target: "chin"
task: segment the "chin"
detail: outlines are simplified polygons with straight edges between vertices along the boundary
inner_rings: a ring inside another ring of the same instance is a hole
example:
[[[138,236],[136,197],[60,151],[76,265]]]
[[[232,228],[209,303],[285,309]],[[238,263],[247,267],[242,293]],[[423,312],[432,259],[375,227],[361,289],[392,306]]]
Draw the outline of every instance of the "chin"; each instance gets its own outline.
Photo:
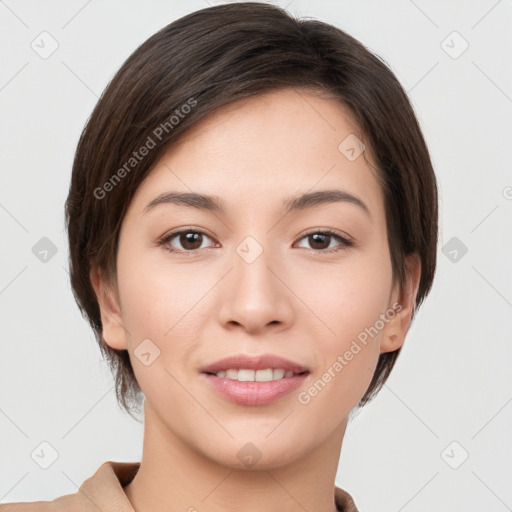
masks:
[[[300,458],[303,453],[302,449],[298,449],[298,440],[293,439],[288,436],[285,443],[283,438],[278,436],[276,432],[270,436],[275,435],[274,439],[264,439],[267,431],[265,428],[264,433],[260,432],[252,438],[245,432],[243,436],[237,437],[228,441],[220,450],[213,453],[209,450],[205,455],[216,463],[230,469],[253,471],[276,469],[287,465]],[[211,449],[211,445],[207,448]]]

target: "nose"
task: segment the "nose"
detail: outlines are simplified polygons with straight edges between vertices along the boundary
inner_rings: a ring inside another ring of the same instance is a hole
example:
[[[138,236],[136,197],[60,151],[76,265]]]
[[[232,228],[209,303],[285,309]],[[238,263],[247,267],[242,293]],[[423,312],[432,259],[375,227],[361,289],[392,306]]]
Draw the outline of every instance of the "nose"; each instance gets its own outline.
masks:
[[[246,245],[241,244],[234,253],[232,259],[233,267],[224,280],[219,317],[220,321],[224,327],[231,329],[237,328],[253,334],[261,334],[266,330],[271,329],[275,332],[288,329],[292,323],[294,314],[293,305],[293,294],[286,282],[287,278],[284,268],[284,263],[272,255],[270,250],[255,246],[254,241]]]

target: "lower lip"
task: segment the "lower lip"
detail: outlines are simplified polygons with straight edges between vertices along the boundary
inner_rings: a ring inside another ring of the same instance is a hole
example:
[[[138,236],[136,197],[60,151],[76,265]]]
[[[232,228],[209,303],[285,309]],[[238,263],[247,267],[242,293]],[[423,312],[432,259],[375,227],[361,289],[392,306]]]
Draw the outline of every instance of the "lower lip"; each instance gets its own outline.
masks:
[[[211,374],[203,373],[209,384],[219,395],[231,401],[240,405],[249,405],[253,406],[269,404],[288,394],[299,387],[304,381],[308,373],[294,375],[293,377],[286,377],[278,380],[261,382],[252,381],[239,381],[232,379],[222,378]]]

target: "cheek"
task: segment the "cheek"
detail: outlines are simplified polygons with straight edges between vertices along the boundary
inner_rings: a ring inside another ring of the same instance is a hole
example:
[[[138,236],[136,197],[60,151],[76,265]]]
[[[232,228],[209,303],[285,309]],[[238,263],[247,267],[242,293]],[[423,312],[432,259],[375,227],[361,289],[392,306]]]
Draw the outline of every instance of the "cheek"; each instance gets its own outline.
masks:
[[[197,303],[199,298],[204,292],[199,293],[195,283],[178,271],[163,268],[147,263],[142,258],[133,267],[127,259],[118,268],[120,288],[123,297],[122,310],[123,322],[128,332],[128,345],[135,376],[147,399],[152,402],[158,399],[163,390],[171,390],[170,394],[180,394],[179,387],[171,377],[170,373],[183,382],[181,372],[189,353],[192,353],[199,338],[195,333],[192,320],[201,306]],[[144,360],[145,353],[149,353],[148,359]],[[166,398],[162,395],[161,399],[165,402]]]
[[[160,249],[152,249],[146,252],[136,247],[123,247],[124,253],[119,257],[118,264],[119,287],[122,300],[122,312],[123,322],[128,332],[128,343],[137,379],[142,387],[149,385],[150,388],[163,384],[169,385],[169,377],[164,368],[181,373],[196,349],[204,329],[204,323],[210,316],[206,310],[209,301],[203,299],[219,278],[199,272],[193,265],[170,263],[166,257],[164,250],[159,254]],[[146,367],[137,361],[139,344],[148,338],[155,345],[147,344],[149,351],[153,350],[159,355],[150,366]],[[157,378],[156,374],[163,376]]]
[[[388,252],[384,250],[366,250],[347,254],[347,258],[333,265],[317,265],[313,274],[316,278],[304,280],[296,285],[301,287],[302,292],[307,297],[306,301],[316,315],[324,322],[328,336],[324,339],[334,340],[334,345],[341,349],[346,342],[355,338],[366,328],[372,326],[387,309],[392,283],[391,264]]]
[[[128,246],[119,249],[122,256],[118,261],[119,288],[122,297],[123,319],[128,330],[134,336],[153,337],[164,342],[166,338],[171,337],[185,317],[204,292],[201,278],[197,272],[188,271],[185,265],[171,264],[165,257],[164,248],[144,250],[133,246],[132,251]]]
[[[315,375],[316,383],[304,399],[305,403],[312,397],[319,408],[326,406],[333,400],[340,404],[344,404],[350,409],[363,395],[370,383],[380,354],[380,341],[382,337],[382,316],[388,309],[388,302],[392,281],[390,260],[388,253],[368,252],[346,260],[345,264],[328,267],[317,273],[314,281],[310,280],[309,293],[308,305],[318,316],[324,325],[320,329],[326,334],[319,337],[317,332],[315,349],[318,359],[319,372]],[[340,415],[345,411],[341,406]],[[307,292],[303,286],[303,293]]]

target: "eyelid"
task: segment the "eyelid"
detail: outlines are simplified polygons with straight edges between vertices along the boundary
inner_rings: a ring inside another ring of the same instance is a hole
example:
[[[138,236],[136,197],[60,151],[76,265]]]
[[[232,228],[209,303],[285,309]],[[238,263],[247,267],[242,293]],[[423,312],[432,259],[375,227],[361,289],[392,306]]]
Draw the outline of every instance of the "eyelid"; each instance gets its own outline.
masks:
[[[322,233],[332,235],[340,238],[348,242],[355,244],[355,240],[349,235],[343,232],[341,232],[332,228],[313,228],[302,234],[301,239],[309,235],[316,233]]]

